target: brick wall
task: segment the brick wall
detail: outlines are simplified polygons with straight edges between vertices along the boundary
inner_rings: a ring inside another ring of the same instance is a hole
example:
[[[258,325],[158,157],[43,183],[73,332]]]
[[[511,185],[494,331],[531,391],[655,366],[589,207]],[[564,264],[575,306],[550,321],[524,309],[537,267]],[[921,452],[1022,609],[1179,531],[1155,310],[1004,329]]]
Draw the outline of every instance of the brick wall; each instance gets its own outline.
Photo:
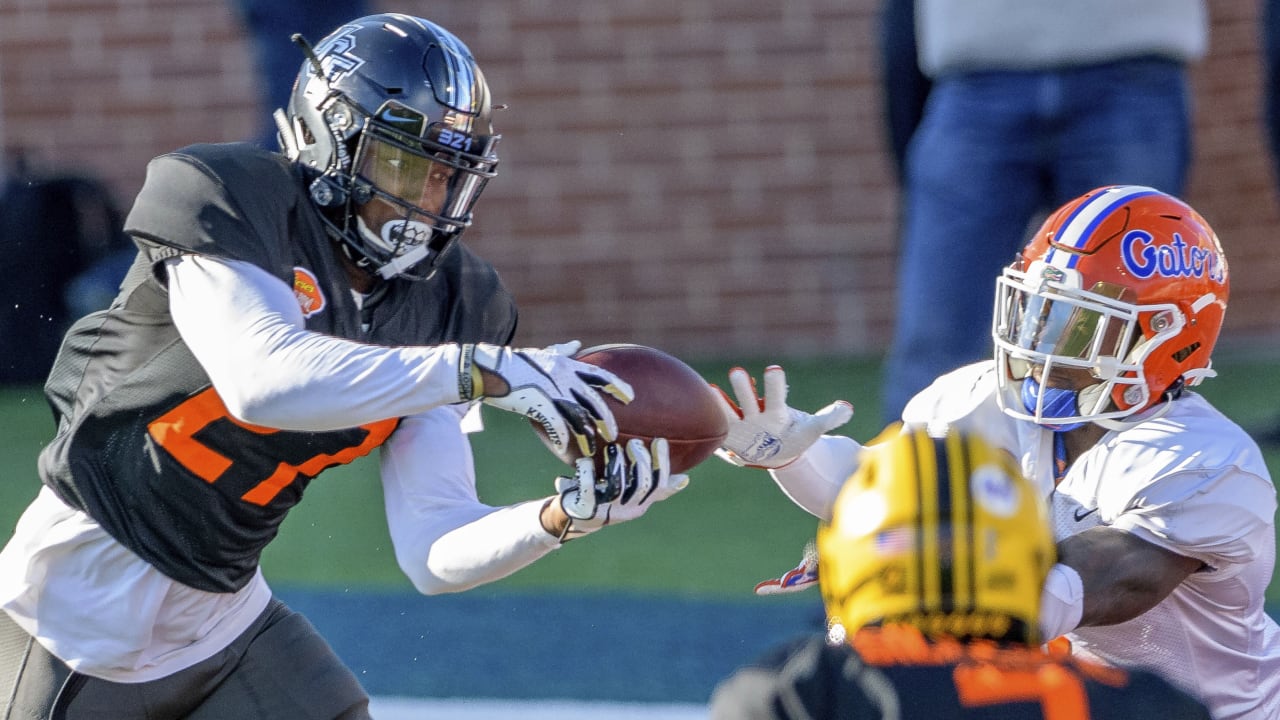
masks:
[[[883,352],[891,325],[896,197],[880,125],[874,37],[877,0],[698,1],[692,0],[402,2],[393,9],[428,14],[467,40],[485,70],[497,101],[511,106],[497,118],[503,135],[501,177],[487,190],[468,240],[496,264],[523,304],[523,342],[544,343],[575,336],[593,342],[629,340],[654,344],[689,356]],[[6,0],[0,4],[0,143],[27,148],[46,167],[87,171],[106,178],[123,203],[133,198],[148,158],[185,143],[247,138],[259,121],[251,59],[229,5],[208,0]],[[1232,259],[1233,295],[1225,341],[1268,344],[1280,337],[1280,254],[1270,251],[1278,195],[1262,136],[1256,2],[1213,2],[1212,55],[1195,70],[1196,156],[1188,198],[1216,227]]]

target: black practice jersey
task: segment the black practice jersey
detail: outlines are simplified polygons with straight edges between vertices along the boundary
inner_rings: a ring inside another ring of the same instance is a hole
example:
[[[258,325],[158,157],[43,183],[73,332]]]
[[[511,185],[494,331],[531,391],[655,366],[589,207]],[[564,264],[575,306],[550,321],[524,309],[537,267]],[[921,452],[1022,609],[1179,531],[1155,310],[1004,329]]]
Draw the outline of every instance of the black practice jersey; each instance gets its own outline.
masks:
[[[45,388],[57,423],[57,436],[39,455],[39,475],[65,502],[89,514],[113,537],[173,579],[206,591],[235,591],[252,578],[261,552],[313,477],[326,468],[354,460],[379,446],[399,423],[397,418],[327,433],[283,431],[241,423],[230,416],[209,379],[179,335],[169,313],[163,260],[184,252],[253,263],[294,288],[309,330],[369,343],[394,346],[466,342],[509,343],[517,321],[514,303],[492,267],[460,244],[445,256],[430,281],[390,280],[378,300],[361,313],[322,220],[307,196],[301,170],[280,155],[239,144],[196,145],[154,159],[125,226],[140,251],[112,307],[79,320],[68,332]]]
[[[864,629],[854,638],[854,645],[829,646],[821,636],[803,639],[779,648],[719,684],[712,697],[710,718],[719,720],[995,720],[1211,720],[1204,706],[1154,675],[1144,672],[1128,672],[1062,657],[1052,657],[1035,648],[1000,647],[983,642],[967,645],[951,640],[928,644],[918,632],[903,627],[882,630]]]

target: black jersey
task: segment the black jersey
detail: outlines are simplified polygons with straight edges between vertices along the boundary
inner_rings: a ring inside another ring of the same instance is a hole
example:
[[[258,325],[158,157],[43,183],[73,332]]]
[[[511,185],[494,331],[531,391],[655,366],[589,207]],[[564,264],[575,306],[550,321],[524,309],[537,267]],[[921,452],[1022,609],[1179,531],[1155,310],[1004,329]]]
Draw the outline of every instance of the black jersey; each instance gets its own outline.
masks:
[[[492,267],[460,244],[447,254],[430,281],[391,280],[362,315],[320,216],[307,197],[301,170],[279,155],[238,143],[194,146],[154,159],[125,226],[140,251],[111,308],[82,318],[68,331],[45,388],[57,423],[57,436],[39,455],[39,475],[65,502],[89,514],[113,537],[176,581],[207,591],[235,591],[253,576],[260,554],[309,483],[321,470],[362,457],[383,442],[397,425],[397,418],[326,433],[285,431],[243,424],[230,416],[206,374],[178,334],[169,312],[162,260],[185,252],[250,262],[294,287],[309,330],[380,345],[428,345],[450,342],[509,343],[516,324],[516,307]]]
[[[1123,671],[1062,657],[1052,657],[1033,647],[1000,647],[987,643],[962,644],[954,640],[928,644],[919,633],[905,627],[881,630],[865,629],[855,637],[854,645],[831,646],[820,636],[801,639],[772,651],[754,665],[741,669],[718,685],[711,700],[711,720],[880,720],[891,718],[909,720],[1211,720],[1205,707],[1151,673]]]

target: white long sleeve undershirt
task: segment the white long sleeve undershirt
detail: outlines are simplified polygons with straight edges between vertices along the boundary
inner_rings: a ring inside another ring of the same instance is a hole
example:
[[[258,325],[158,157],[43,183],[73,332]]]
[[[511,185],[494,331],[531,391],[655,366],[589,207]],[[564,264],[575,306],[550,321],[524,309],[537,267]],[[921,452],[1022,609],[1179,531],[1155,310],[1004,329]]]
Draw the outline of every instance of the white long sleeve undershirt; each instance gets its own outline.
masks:
[[[473,461],[469,444],[461,430],[459,413],[451,407],[406,418],[382,447],[381,472],[388,525],[400,567],[421,593],[432,594],[462,591],[500,579],[528,565],[559,546],[559,541],[542,528],[539,516],[545,498],[497,508],[483,504],[477,499]]]
[[[435,346],[387,347],[365,344],[306,330],[303,315],[291,288],[262,269],[246,262],[185,255],[167,260],[171,311],[175,326],[208,375],[232,415],[244,422],[287,430],[318,431],[347,428],[387,418],[407,416],[459,400],[457,377],[459,348],[455,343]]]

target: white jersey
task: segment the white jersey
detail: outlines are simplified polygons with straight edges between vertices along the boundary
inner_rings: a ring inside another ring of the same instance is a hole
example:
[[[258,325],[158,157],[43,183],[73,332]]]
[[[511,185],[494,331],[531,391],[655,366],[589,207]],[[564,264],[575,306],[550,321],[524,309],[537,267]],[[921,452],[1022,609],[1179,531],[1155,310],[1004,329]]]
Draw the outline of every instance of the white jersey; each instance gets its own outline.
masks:
[[[1217,720],[1280,718],[1280,628],[1264,611],[1264,595],[1274,568],[1276,491],[1257,445],[1241,429],[1196,393],[1186,392],[1164,414],[1146,413],[1148,419],[1122,431],[1111,431],[1073,463],[1055,489],[1052,431],[1005,416],[997,406],[994,361],[972,364],[941,377],[909,403],[902,416],[907,425],[952,426],[980,432],[1018,457],[1025,473],[1044,489],[1049,500],[1056,539],[1060,540],[1100,524],[1122,530],[1176,553],[1205,563],[1156,606],[1137,618],[1112,626],[1081,628],[1069,634],[1074,652],[1113,664],[1151,668],[1205,701]]]

